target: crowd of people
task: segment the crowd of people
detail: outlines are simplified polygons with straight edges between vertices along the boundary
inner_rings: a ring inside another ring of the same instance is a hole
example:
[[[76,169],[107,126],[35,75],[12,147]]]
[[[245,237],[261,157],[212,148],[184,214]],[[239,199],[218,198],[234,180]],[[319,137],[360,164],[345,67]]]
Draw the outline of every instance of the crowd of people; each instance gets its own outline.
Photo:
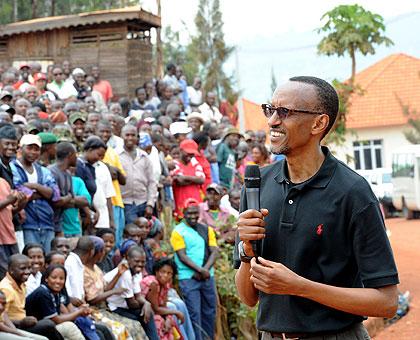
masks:
[[[233,244],[244,170],[247,164],[267,165],[271,160],[265,142],[265,131],[248,131],[243,135],[235,128],[236,116],[234,108],[228,105],[217,106],[215,92],[204,93],[198,76],[189,87],[180,66],[169,64],[162,80],[151,80],[136,89],[131,98],[115,98],[110,82],[102,78],[97,65],[85,70],[66,61],[43,70],[39,63],[22,64],[17,68],[0,66],[0,339],[7,339],[152,339],[214,339],[217,299],[214,271],[221,243]]]

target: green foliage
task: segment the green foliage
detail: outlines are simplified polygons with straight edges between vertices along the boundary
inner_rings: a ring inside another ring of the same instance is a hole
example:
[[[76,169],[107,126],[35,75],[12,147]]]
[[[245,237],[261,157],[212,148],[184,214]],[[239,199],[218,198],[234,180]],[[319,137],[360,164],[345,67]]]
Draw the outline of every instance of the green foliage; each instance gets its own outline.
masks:
[[[199,70],[201,75],[204,80],[203,85],[205,91],[215,91],[219,99],[226,98],[232,103],[236,101],[238,93],[234,91],[232,85],[234,81],[233,77],[226,75],[223,69],[224,64],[232,54],[235,48],[226,45],[224,39],[222,14],[220,10],[219,0],[200,0],[197,14],[195,20],[197,35],[191,39],[192,48],[199,63]]]
[[[216,262],[215,269],[215,275],[217,284],[217,288],[222,305],[226,308],[228,316],[228,322],[231,334],[236,336],[241,337],[238,331],[242,322],[247,319],[251,319],[253,325],[255,325],[256,317],[256,308],[249,308],[240,301],[236,290],[235,281],[235,270],[233,270],[233,252],[234,246],[230,244],[220,241],[219,244],[220,256]]]
[[[366,10],[358,4],[354,5],[341,5],[326,13],[322,16],[321,20],[326,19],[326,24],[317,30],[318,33],[328,33],[322,39],[318,45],[318,54],[343,56],[347,53],[352,59],[352,73],[351,77],[354,78],[355,72],[355,55],[357,51],[365,55],[375,53],[375,47],[384,44],[387,46],[394,44],[388,37],[384,36],[385,26],[383,22],[383,18],[379,15]]]
[[[185,75],[189,84],[192,84],[194,77],[199,74],[198,69],[199,67],[197,58],[195,56],[195,52],[194,47],[191,43],[187,45],[183,45],[180,41],[180,33],[173,31],[171,27],[167,25],[163,32],[163,57],[165,64],[170,63],[174,63],[177,65],[182,65],[184,75]]]
[[[271,88],[271,92],[274,93],[277,87],[277,81],[275,75],[273,67],[271,70],[271,82],[270,86]]]
[[[409,142],[413,144],[420,144],[420,112],[419,112],[415,109],[411,109],[408,105],[403,103],[401,99],[397,97],[397,99],[399,102],[404,115],[408,117],[408,123],[409,127],[403,131],[404,135]]]

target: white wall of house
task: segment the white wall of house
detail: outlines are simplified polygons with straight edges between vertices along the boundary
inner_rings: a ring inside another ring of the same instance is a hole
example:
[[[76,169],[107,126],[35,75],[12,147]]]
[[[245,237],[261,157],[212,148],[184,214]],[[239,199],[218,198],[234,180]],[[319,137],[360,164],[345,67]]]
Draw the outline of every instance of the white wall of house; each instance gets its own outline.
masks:
[[[388,127],[381,127],[358,129],[353,129],[351,133],[347,133],[345,145],[341,147],[331,147],[332,150],[336,157],[346,163],[353,168],[355,167],[354,160],[354,149],[353,142],[358,141],[382,140],[382,159],[383,167],[391,168],[392,164],[392,153],[397,149],[410,144],[406,139],[403,133],[407,126],[390,126]]]

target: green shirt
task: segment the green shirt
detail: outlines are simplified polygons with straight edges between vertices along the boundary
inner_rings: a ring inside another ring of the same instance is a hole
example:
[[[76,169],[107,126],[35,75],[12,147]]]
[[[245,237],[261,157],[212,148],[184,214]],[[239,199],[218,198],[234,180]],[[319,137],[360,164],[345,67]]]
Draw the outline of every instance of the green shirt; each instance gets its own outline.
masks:
[[[225,143],[220,143],[217,149],[217,159],[219,167],[219,172],[220,184],[231,189],[233,181],[234,171],[236,167],[235,155],[232,149]]]
[[[63,213],[63,230],[64,234],[73,235],[81,235],[82,231],[81,224],[79,216],[79,208],[66,208]],[[91,197],[82,179],[78,177],[72,176],[72,183],[74,196],[84,196],[88,201],[91,205]]]

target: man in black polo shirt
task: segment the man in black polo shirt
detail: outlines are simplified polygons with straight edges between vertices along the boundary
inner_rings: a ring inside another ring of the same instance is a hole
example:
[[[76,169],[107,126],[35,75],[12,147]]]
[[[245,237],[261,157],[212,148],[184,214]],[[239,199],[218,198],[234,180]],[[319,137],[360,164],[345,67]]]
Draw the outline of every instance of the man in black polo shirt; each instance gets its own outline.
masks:
[[[320,146],[320,142],[332,127],[338,111],[338,97],[333,87],[323,80],[312,77],[295,77],[275,91],[271,105],[262,105],[270,128],[271,146],[273,154],[284,154],[286,159],[261,169],[261,211],[247,210],[246,196],[242,195],[240,216],[238,222],[238,238],[235,250],[236,286],[241,300],[249,306],[254,306],[259,302],[257,327],[262,333],[262,339],[290,338],[327,339],[369,339],[368,335],[361,322],[365,316],[391,317],[396,313],[398,275],[377,199],[364,179],[332,156],[328,149]],[[251,244],[251,240],[262,240],[262,256],[256,262]]]

